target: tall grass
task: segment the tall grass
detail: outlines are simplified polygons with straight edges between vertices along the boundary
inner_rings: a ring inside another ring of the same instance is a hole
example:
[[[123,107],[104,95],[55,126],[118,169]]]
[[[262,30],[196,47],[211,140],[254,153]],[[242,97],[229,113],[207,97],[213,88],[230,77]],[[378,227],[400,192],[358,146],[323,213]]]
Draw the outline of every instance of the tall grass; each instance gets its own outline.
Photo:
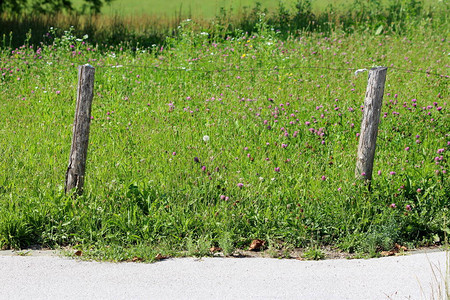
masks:
[[[448,16],[450,12],[450,6],[444,1],[393,0],[387,1],[361,0],[338,5],[331,2],[326,7],[319,10],[314,10],[312,2],[308,0],[299,0],[290,5],[280,1],[277,8],[269,10],[258,2],[252,7],[244,7],[238,10],[225,6],[221,7],[215,15],[194,16],[198,32],[206,32],[215,37],[240,36],[243,31],[250,34],[259,30],[258,25],[263,17],[267,25],[285,38],[292,36],[299,36],[306,32],[324,32],[329,33],[339,31],[350,33],[355,32],[366,32],[370,34],[394,34],[407,35],[414,32],[417,26],[424,26],[448,32]],[[116,45],[127,43],[148,47],[154,44],[160,45],[164,43],[167,37],[172,37],[177,35],[182,20],[193,18],[191,14],[186,14],[180,10],[172,15],[146,14],[117,15],[88,15],[56,13],[52,14],[15,14],[3,13],[0,17],[0,36],[4,36],[13,47],[19,47],[26,38],[31,44],[38,45],[51,27],[63,30],[69,30],[72,25],[75,29],[74,34],[81,36],[85,34],[89,34],[91,43],[98,44]]]

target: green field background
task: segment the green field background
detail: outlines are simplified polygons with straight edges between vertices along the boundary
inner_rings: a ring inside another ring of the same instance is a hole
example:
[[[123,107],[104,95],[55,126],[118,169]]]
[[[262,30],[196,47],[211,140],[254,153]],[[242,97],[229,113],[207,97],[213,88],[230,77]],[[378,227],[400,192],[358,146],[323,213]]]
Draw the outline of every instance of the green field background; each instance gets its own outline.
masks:
[[[229,11],[230,7],[234,13],[243,11],[244,9],[250,10],[255,7],[258,1],[263,8],[267,8],[270,11],[276,10],[281,2],[287,9],[293,9],[298,0],[287,0],[283,1],[265,0],[196,0],[167,0],[163,1],[159,0],[113,0],[111,4],[105,5],[102,10],[102,13],[110,15],[121,15],[125,16],[136,15],[154,15],[171,16],[178,15],[181,10],[181,15],[185,16],[202,17],[206,18],[216,16],[222,7]],[[352,5],[356,1],[334,0],[324,0],[322,1],[311,1],[313,12],[322,11],[331,4],[335,9],[345,7]],[[425,7],[436,4],[440,0],[424,0]],[[75,7],[80,8],[82,4],[83,0],[74,0]],[[388,1],[379,1],[383,4]]]
[[[199,0],[168,0],[164,1],[158,0],[114,0],[112,3],[103,7],[102,13],[112,15],[153,15],[157,14],[167,16],[178,15],[181,10],[182,15],[190,15],[194,17],[213,17],[219,12],[221,8],[225,8],[228,12],[231,9],[235,12],[243,11],[245,9],[250,10],[255,7],[257,2],[261,3],[261,6],[271,11],[275,9],[279,6],[280,2],[284,4],[287,9],[292,9],[298,1],[296,0],[277,1],[269,0],[262,0],[258,1],[252,0],[215,0],[211,1]],[[328,0],[323,1],[311,1],[313,10],[314,11],[324,10],[330,3],[335,7],[349,4],[355,1],[336,0],[334,1]],[[81,8],[82,0],[75,0],[75,7]],[[437,1],[425,1],[425,3],[432,2]]]

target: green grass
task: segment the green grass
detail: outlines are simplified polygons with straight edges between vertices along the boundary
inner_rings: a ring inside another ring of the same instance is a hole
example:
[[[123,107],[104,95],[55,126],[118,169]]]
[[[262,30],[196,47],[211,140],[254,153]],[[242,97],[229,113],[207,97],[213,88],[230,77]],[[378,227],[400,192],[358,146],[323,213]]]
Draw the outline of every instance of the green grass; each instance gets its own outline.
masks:
[[[173,11],[169,14],[147,14],[143,3],[139,8],[141,13],[121,13],[93,15],[84,15],[76,13],[52,13],[37,15],[31,12],[18,15],[5,12],[0,17],[0,34],[3,38],[3,44],[14,48],[21,46],[24,40],[35,45],[52,40],[48,36],[49,28],[54,27],[62,30],[72,30],[73,34],[80,36],[87,34],[92,45],[124,45],[128,48],[137,47],[149,47],[164,44],[167,37],[176,36],[184,19],[192,18],[196,23],[195,32],[208,32],[212,34],[211,38],[239,37],[244,31],[250,35],[260,30],[258,23],[263,16],[267,27],[280,32],[279,39],[286,39],[292,36],[297,37],[305,32],[321,32],[329,36],[332,32],[342,32],[351,33],[356,31],[370,34],[401,35],[414,34],[417,26],[431,26],[430,30],[442,32],[444,37],[448,31],[448,14],[450,7],[447,3],[442,1],[400,0],[379,1],[365,0],[349,2],[342,6],[339,2],[319,2],[327,7],[316,7],[317,2],[301,1],[295,4],[279,2],[276,7],[268,11],[264,4],[256,4],[250,9],[237,10],[232,7],[224,7],[204,15],[183,13]],[[113,6],[119,3],[113,1]],[[126,12],[124,8],[119,12]]]
[[[171,16],[181,13],[183,15],[190,15],[198,17],[212,17],[216,15],[221,8],[232,9],[238,12],[246,7],[249,9],[255,5],[255,2],[251,0],[217,1],[219,0],[211,1],[195,0],[183,1],[175,0],[163,2],[157,1],[124,1],[120,0],[112,2],[110,5],[105,6],[102,12],[111,15],[118,14],[122,15],[143,14],[153,15],[154,14]],[[276,9],[277,3],[266,0],[261,2],[262,6],[271,9]]]
[[[110,15],[137,15],[139,16],[143,14],[152,15],[156,14],[170,16],[181,14],[185,16],[190,15],[197,17],[203,17],[210,18],[216,16],[222,7],[228,10],[231,8],[235,13],[245,9],[250,10],[255,7],[256,1],[250,0],[233,0],[229,1],[219,0],[212,1],[196,0],[191,0],[185,1],[177,0],[165,1],[165,2],[149,0],[145,1],[135,1],[115,0],[111,4],[103,6],[102,13]],[[276,9],[279,3],[276,1],[262,0],[258,1],[261,6],[272,11]],[[322,9],[332,2],[327,1],[313,1],[314,9]],[[297,1],[293,0],[283,1],[287,7],[293,6]],[[74,1],[74,7],[81,7],[83,1]],[[346,1],[332,1],[336,5],[341,5]]]
[[[140,16],[144,14],[149,15],[163,15],[171,17],[177,15],[200,17],[211,18],[219,14],[221,9],[231,10],[236,13],[246,10],[251,11],[258,1],[264,9],[265,8],[272,12],[278,9],[280,2],[287,8],[291,9],[301,1],[293,0],[276,1],[266,0],[257,1],[253,0],[216,0],[212,1],[198,0],[179,0],[161,1],[147,0],[143,1],[131,0],[115,0],[102,8],[102,13],[107,15]],[[315,1],[311,1],[313,12],[319,12],[325,10],[330,4],[335,8],[342,8],[351,6],[350,1],[338,0]],[[427,0],[422,2],[427,6],[437,4],[438,0]],[[80,0],[74,0],[74,8],[81,8],[83,2]],[[385,0],[379,2],[384,4],[389,1]]]
[[[0,246],[18,248],[33,244],[74,246],[90,257],[124,260],[136,257],[151,261],[158,252],[167,255],[207,255],[210,246],[219,246],[229,253],[236,249],[244,249],[256,238],[293,247],[315,247],[319,245],[336,245],[347,251],[372,253],[391,248],[397,243],[411,246],[428,244],[443,236],[450,195],[448,176],[449,130],[448,97],[448,71],[442,51],[448,46],[448,29],[433,30],[425,23],[415,25],[408,35],[374,35],[370,32],[342,33],[310,33],[286,39],[262,24],[254,35],[212,40],[207,35],[194,31],[192,22],[185,22],[177,37],[167,39],[164,47],[143,48],[96,46],[66,34],[39,46],[26,44],[18,49],[1,48],[0,100]],[[64,179],[70,149],[77,80],[77,66],[87,62],[96,67],[95,90],[84,196],[76,198],[64,195]],[[354,70],[378,65],[389,66],[377,146],[372,192],[354,178],[355,160],[367,75],[354,76]]]

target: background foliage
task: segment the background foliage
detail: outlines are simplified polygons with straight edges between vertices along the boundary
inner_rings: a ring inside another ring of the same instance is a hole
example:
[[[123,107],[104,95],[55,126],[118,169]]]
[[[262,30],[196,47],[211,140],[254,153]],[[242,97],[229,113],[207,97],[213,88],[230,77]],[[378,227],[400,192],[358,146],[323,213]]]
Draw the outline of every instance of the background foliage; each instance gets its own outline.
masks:
[[[45,13],[50,14],[58,13],[63,11],[72,13],[76,11],[71,0],[0,0],[0,13],[5,12],[14,14],[29,13],[33,15],[41,14]],[[113,0],[83,0],[82,2],[78,0],[77,11],[83,13],[88,12],[95,13],[99,13],[103,5],[111,2]]]

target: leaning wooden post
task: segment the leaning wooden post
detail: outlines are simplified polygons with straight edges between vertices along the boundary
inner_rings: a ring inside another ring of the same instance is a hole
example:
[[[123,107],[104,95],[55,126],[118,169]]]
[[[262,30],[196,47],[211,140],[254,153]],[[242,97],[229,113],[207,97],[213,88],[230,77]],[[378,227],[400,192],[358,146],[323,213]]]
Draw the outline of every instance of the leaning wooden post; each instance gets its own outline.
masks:
[[[359,140],[355,173],[356,178],[370,181],[372,177],[373,167],[378,129],[382,104],[387,68],[385,67],[376,67],[369,70],[368,83],[365,96],[364,109]]]
[[[66,171],[65,192],[67,193],[75,187],[78,194],[82,194],[83,189],[86,163],[87,153],[89,138],[89,133],[91,117],[91,106],[93,98],[94,78],[95,68],[88,64],[78,67],[78,79],[77,98],[74,125],[73,126],[73,136],[67,172]]]

